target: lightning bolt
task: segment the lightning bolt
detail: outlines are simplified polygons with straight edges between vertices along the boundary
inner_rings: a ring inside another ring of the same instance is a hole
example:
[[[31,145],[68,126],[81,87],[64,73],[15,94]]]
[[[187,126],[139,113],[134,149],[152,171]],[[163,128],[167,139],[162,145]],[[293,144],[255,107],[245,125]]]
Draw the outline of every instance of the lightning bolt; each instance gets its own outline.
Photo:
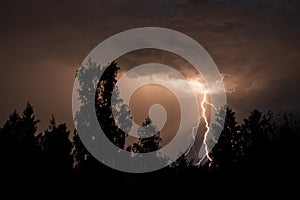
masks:
[[[210,130],[209,123],[206,114],[205,104],[207,104],[211,106],[216,110],[218,109],[212,104],[208,102],[207,97],[207,92],[204,92],[204,96],[202,101],[201,102],[202,115],[201,118],[203,118],[205,123],[206,130],[204,134],[203,145],[204,143],[205,149],[205,156],[202,157],[198,163],[196,163],[196,166],[199,166],[205,158],[208,158],[209,161],[212,161],[212,159],[209,154],[209,151],[207,141],[208,134]]]
[[[196,140],[196,136],[198,128],[203,117],[206,129],[206,130],[204,134],[204,138],[203,141],[205,152],[205,156],[202,157],[199,162],[196,163],[196,166],[200,166],[200,165],[203,161],[203,160],[207,158],[210,161],[212,161],[212,159],[209,154],[208,143],[207,145],[208,138],[208,134],[210,130],[208,119],[207,120],[206,113],[205,104],[209,105],[217,111],[217,108],[211,103],[207,100],[207,91],[204,91],[203,95],[203,99],[202,99],[200,104],[202,111],[201,115],[198,122],[196,126],[192,128],[192,133],[193,141],[189,148],[185,154],[185,155],[189,154],[190,151]],[[227,74],[221,74],[221,76],[220,80],[216,81],[216,84],[221,83],[223,83],[224,78],[227,76],[232,77],[231,75]],[[232,93],[236,90],[233,88],[229,90],[228,90],[224,88],[224,91],[227,93]],[[195,154],[196,154],[195,149],[193,149]]]
[[[206,116],[206,113],[205,104],[212,106],[216,111],[217,109],[217,108],[207,100],[207,93],[205,90],[203,97],[203,98],[200,104],[202,111],[200,118],[196,126],[192,128],[192,133],[193,141],[185,155],[187,155],[190,151],[195,142],[196,138],[197,131],[200,124],[202,118],[204,119],[206,130],[204,134],[203,144],[205,145],[205,156],[195,165],[199,165],[203,160],[206,156],[211,162],[212,160],[213,159],[209,156],[209,152],[207,142],[207,136],[209,132],[210,129],[208,120]]]

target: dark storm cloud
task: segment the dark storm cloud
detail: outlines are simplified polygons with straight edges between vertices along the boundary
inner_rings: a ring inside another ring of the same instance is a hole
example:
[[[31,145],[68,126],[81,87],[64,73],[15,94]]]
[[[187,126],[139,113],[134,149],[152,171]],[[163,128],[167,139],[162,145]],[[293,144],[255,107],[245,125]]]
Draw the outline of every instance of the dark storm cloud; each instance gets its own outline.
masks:
[[[234,77],[226,80],[227,86],[236,88],[236,92],[228,95],[229,104],[243,117],[251,109],[255,108],[277,110],[284,110],[295,113],[300,113],[298,103],[300,98],[298,93],[299,87],[296,82],[300,71],[299,52],[299,40],[298,36],[300,33],[299,24],[300,20],[299,15],[299,3],[295,1],[266,1],[262,2],[256,1],[216,1],[220,4],[214,5],[210,3],[203,5],[195,3],[190,5],[187,9],[191,16],[195,16],[194,21],[195,25],[178,27],[184,29],[199,41],[208,51],[217,64],[221,72],[230,74]],[[172,19],[178,24],[186,20],[188,16],[181,13]],[[203,6],[206,8],[207,12],[199,12]]]
[[[300,33],[299,23],[300,3],[296,1],[270,1],[246,0],[182,1],[164,0],[146,1],[97,1],[93,0],[87,1],[2,1],[0,11],[0,18],[1,30],[0,34],[1,84],[1,114],[0,118],[2,123],[11,111],[16,108],[20,110],[27,100],[33,103],[39,112],[38,116],[45,122],[49,117],[51,113],[55,113],[61,121],[72,123],[71,110],[71,94],[75,71],[89,51],[106,38],[121,31],[136,27],[151,26],[159,26],[178,30],[196,39],[210,54],[222,73],[231,74],[234,78],[226,78],[227,87],[236,87],[236,92],[228,95],[228,103],[242,115],[253,108],[279,110],[286,110],[290,112],[300,113],[298,104],[300,97],[298,93],[299,87],[297,83],[300,63],[299,37]]]

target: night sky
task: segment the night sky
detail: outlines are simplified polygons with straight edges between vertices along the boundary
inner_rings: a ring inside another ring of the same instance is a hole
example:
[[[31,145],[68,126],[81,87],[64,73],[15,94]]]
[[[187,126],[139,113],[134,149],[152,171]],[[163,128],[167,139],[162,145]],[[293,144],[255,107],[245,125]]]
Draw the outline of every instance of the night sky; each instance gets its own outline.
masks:
[[[11,1],[1,1],[0,10],[0,58],[1,62],[0,75],[1,106],[0,121],[1,126],[12,111],[16,109],[21,112],[27,101],[31,103],[37,112],[37,116],[41,121],[41,128],[45,128],[52,113],[61,122],[65,122],[73,128],[71,100],[75,72],[89,52],[97,45],[105,39],[122,31],[134,28],[150,26],[164,27],[176,30],[188,35],[196,40],[206,49],[217,65],[222,74],[229,74],[233,77],[227,77],[224,84],[228,88],[234,88],[235,92],[228,94],[228,104],[236,112],[239,119],[247,116],[250,111],[255,108],[265,111],[270,110],[277,112],[281,110],[300,116],[300,98],[298,78],[300,71],[300,1],[276,0],[254,1],[246,0],[213,0],[209,1],[183,0],[160,0],[144,1],[138,0],[128,1],[120,0],[98,1],[94,0],[52,1],[37,0],[33,1]]]

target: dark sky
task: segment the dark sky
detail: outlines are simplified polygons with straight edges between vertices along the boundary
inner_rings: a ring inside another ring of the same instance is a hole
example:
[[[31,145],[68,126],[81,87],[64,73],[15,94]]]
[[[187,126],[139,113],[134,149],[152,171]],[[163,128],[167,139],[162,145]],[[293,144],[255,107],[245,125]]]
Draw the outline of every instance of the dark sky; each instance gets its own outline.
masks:
[[[56,115],[58,121],[65,122],[72,126],[72,113],[71,106],[72,90],[75,72],[85,57],[95,46],[108,37],[125,30],[138,27],[153,26],[163,27],[177,30],[188,35],[198,41],[209,53],[216,63],[221,73],[233,75],[231,79],[227,77],[225,85],[230,88],[235,88],[235,92],[228,95],[228,103],[238,114],[239,119],[246,116],[251,109],[257,108],[265,111],[270,109],[276,112],[281,110],[300,115],[299,75],[300,71],[300,1],[274,0],[213,0],[209,1],[183,0],[179,1],[173,0],[136,0],[130,1],[120,0],[98,1],[94,0],[52,1],[39,0],[33,1],[10,1],[1,1],[0,10],[0,58],[1,62],[0,75],[1,106],[0,119],[1,126],[14,109],[21,111],[28,100],[37,110],[37,117],[42,120],[42,129],[44,129],[52,113]]]

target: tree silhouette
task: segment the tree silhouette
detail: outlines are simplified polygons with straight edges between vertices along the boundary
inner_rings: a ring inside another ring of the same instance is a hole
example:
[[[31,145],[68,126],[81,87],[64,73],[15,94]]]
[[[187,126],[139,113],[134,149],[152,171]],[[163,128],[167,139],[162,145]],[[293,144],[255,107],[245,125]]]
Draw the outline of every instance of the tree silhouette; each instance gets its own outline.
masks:
[[[85,161],[91,159],[91,156],[87,149],[85,147],[80,139],[80,138],[76,129],[74,129],[73,144],[74,150],[73,148],[72,154],[74,158],[74,167],[75,169],[79,169]]]
[[[37,129],[37,125],[39,121],[35,119],[33,112],[33,108],[28,102],[21,116],[15,111],[9,118],[1,129],[0,132],[0,151],[1,167],[12,169],[14,168],[21,169],[28,169],[36,167],[37,159],[39,152],[37,140],[35,137],[35,133]]]
[[[43,167],[47,169],[67,171],[71,171],[73,167],[73,159],[71,155],[72,150],[73,146],[69,138],[70,136],[70,132],[67,128],[66,124],[57,124],[53,115],[50,121],[48,129],[38,135],[37,137],[39,140],[39,145],[43,152]]]
[[[245,143],[245,158],[248,159],[247,164],[249,168],[259,168],[258,165],[262,165],[265,159],[270,156],[269,150],[268,150],[274,130],[274,126],[272,120],[273,114],[270,112],[263,114],[257,110],[253,110],[250,114],[248,118],[244,120],[241,126],[241,131],[243,135]]]
[[[77,119],[81,119],[82,123],[80,125],[82,130],[81,133],[89,136],[85,139],[90,140],[90,143],[95,144],[98,139],[98,132],[91,131],[89,123],[95,111],[88,106],[94,104],[98,121],[98,122],[106,136],[110,141],[120,148],[124,150],[126,134],[123,130],[127,131],[131,128],[129,109],[128,107],[119,96],[119,92],[115,82],[117,82],[116,77],[120,68],[113,62],[107,66],[101,66],[90,59],[80,68],[77,74],[79,85],[79,99],[82,104],[80,109],[81,111],[75,114]],[[77,132],[75,129],[73,140],[74,149],[73,154],[75,161],[75,168],[96,168],[100,163],[92,156],[90,154],[83,145]],[[102,73],[101,79],[97,81],[98,73]],[[92,92],[94,87],[96,87],[96,93]],[[121,126],[116,123],[122,121]],[[104,145],[102,148],[105,149]]]
[[[130,130],[131,124],[126,125],[125,121],[129,121],[127,120],[131,117],[127,114],[129,109],[127,105],[125,105],[123,101],[119,96],[118,89],[114,94],[113,92],[116,85],[117,79],[116,79],[119,69],[120,69],[115,62],[112,62],[105,70],[98,84],[96,92],[96,112],[99,123],[103,131],[110,140],[112,142],[120,148],[124,150],[125,144],[125,139],[127,135],[123,130]],[[116,123],[117,120],[122,121],[121,125],[125,125],[126,126],[119,127]],[[112,101],[116,103],[116,105],[112,105]],[[116,116],[113,115],[113,110],[115,111],[114,113]]]
[[[111,142],[112,142],[120,148],[125,149],[125,140],[128,134],[124,133],[129,131],[132,125],[130,113],[129,108],[119,96],[119,91],[116,85],[117,79],[116,79],[119,69],[120,69],[114,61],[106,67],[102,68],[90,59],[86,64],[86,67],[82,67],[80,73],[78,73],[88,77],[95,71],[95,67],[103,71],[103,74],[97,85],[95,97],[96,114],[100,125],[103,131]],[[159,133],[152,137],[140,139],[138,142],[127,148],[128,151],[141,152],[147,152],[156,150],[160,148],[161,139],[160,139]],[[156,128],[153,126],[149,127],[151,121],[148,117],[143,124],[143,128],[138,129],[139,134],[143,134],[143,132],[146,127],[151,128]],[[85,85],[86,88],[90,88],[94,85],[86,86],[85,80],[91,80],[84,77],[79,77],[79,81],[81,85]],[[86,155],[78,155],[80,151],[76,153],[77,161],[79,163],[78,159],[83,159],[89,156],[85,151],[82,153]],[[78,139],[79,137],[75,133],[75,148],[78,143],[78,149],[82,149],[81,145]],[[85,94],[82,93],[81,99],[88,101],[89,97]]]
[[[268,115],[263,115],[260,111],[256,110],[253,110],[250,114],[248,118],[243,120],[242,129],[244,135],[245,135],[248,140],[246,142],[248,146],[260,146],[264,144],[268,138],[269,136],[269,129],[271,125],[270,123],[271,115],[267,116]]]
[[[210,164],[210,168],[221,170],[233,170],[237,168],[237,166],[242,159],[244,155],[244,147],[243,136],[241,133],[240,127],[237,123],[236,119],[235,114],[231,109],[227,107],[220,111],[219,115],[225,115],[224,109],[226,109],[226,115],[224,124],[223,129],[219,138],[218,143],[214,147],[211,153],[211,156],[213,160]],[[220,124],[214,124],[212,129],[221,129]],[[222,116],[218,116],[217,121],[221,121]]]
[[[161,146],[161,142],[160,133],[155,125],[154,125],[149,117],[146,117],[145,121],[143,122],[141,128],[140,126],[138,130],[138,134],[140,137],[137,143],[133,143],[133,145],[128,147],[127,150],[127,151],[131,151],[135,153],[143,153],[152,152],[158,150]],[[144,137],[146,136],[153,133],[157,133],[156,134],[150,137]]]

